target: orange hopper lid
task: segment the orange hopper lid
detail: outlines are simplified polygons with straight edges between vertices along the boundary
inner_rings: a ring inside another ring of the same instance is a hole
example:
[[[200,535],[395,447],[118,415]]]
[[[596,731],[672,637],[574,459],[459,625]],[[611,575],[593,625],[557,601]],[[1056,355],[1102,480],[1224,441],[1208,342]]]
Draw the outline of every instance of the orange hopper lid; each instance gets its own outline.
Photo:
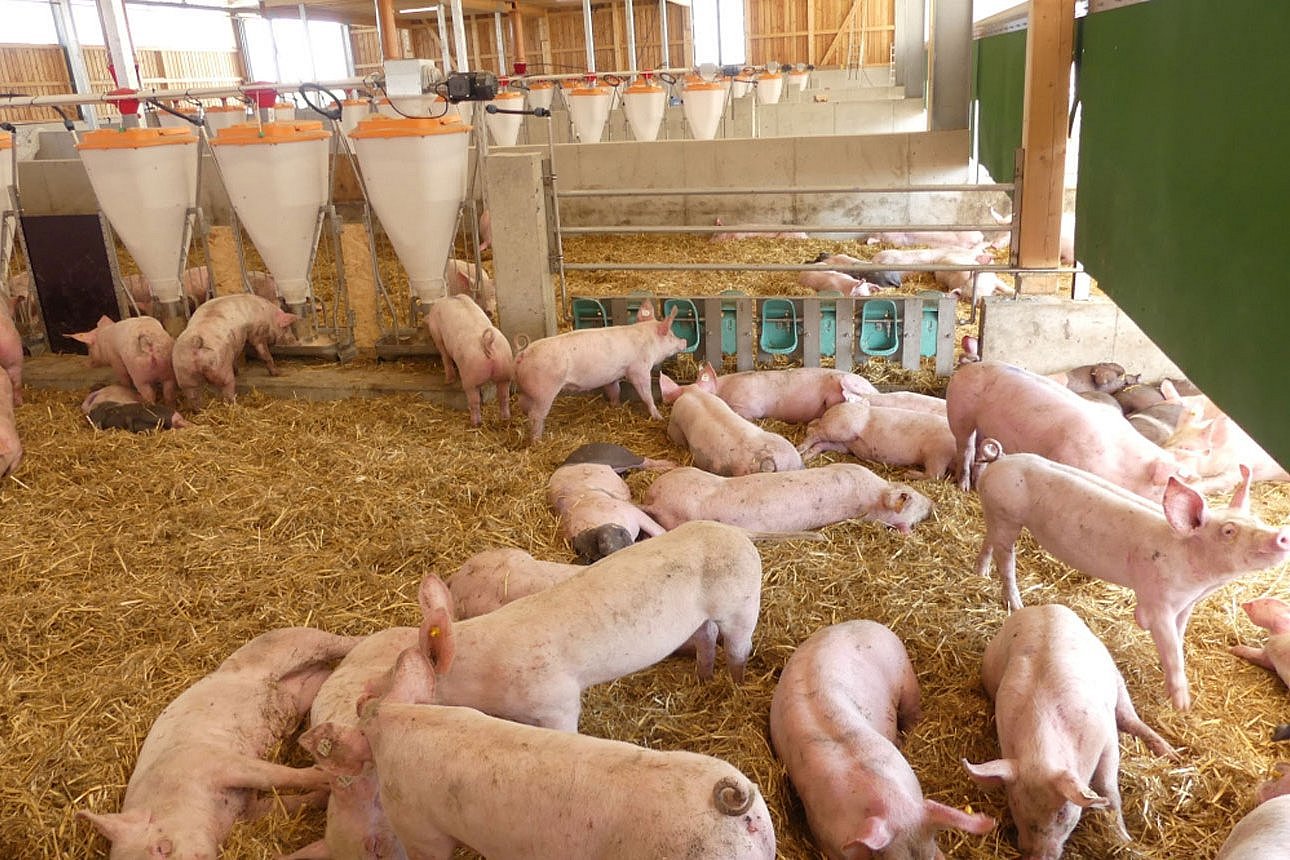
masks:
[[[566,95],[573,96],[585,96],[608,95],[608,89],[597,87],[578,87],[566,92]]]
[[[767,71],[756,76],[760,79],[772,79],[779,78],[781,77],[780,73]]]
[[[638,81],[626,88],[625,93],[630,94],[653,93],[664,91],[661,86],[642,81]]]
[[[331,136],[330,132],[323,129],[321,121],[302,120],[288,122],[242,123],[218,130],[216,136],[210,140],[212,145],[238,145],[277,144],[327,139]]]
[[[222,105],[210,106],[205,109],[207,113],[218,112],[245,112],[246,109],[244,105],[240,104],[233,105]]]
[[[524,93],[517,91],[499,91],[496,96],[496,99],[512,99],[523,98]]]
[[[81,136],[81,141],[77,146],[77,150],[111,149],[124,148],[133,149],[154,146],[195,143],[197,139],[192,130],[186,127],[139,127],[123,129],[103,129],[87,132]]]
[[[0,136],[0,150],[10,149],[13,145],[13,139],[11,134],[3,133]]]
[[[472,128],[456,117],[428,118],[394,118],[382,116],[372,116],[359,122],[355,129],[348,134],[353,139],[371,139],[437,135],[468,132]]]
[[[724,88],[722,84],[716,81],[710,82],[700,80],[686,83],[683,90],[719,90]]]
[[[341,105],[351,107],[364,105],[368,104],[368,100],[363,98],[347,98],[341,100]]]
[[[528,84],[529,89],[546,89],[553,88],[555,85],[553,81],[547,80],[541,80],[539,81],[535,81]]]

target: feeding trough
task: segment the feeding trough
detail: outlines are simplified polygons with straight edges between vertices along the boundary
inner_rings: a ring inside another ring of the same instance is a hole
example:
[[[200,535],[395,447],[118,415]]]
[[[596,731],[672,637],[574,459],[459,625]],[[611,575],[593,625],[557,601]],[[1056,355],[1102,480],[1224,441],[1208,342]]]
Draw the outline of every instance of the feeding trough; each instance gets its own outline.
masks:
[[[485,113],[485,123],[496,146],[512,146],[516,144],[523,119],[520,113]],[[504,90],[498,92],[496,98],[488,103],[495,105],[502,111],[519,111],[524,109],[524,95],[522,91]]]
[[[720,122],[727,92],[719,82],[691,81],[683,87],[683,110],[692,135],[697,140],[710,140],[714,138]]]
[[[152,296],[159,309],[160,320],[173,335],[183,330],[186,312],[180,280],[187,253],[187,229],[189,212],[196,206],[197,182],[197,138],[189,128],[142,128],[104,129],[85,133],[77,147],[100,207],[150,284]]]
[[[623,97],[623,108],[634,137],[638,141],[656,141],[666,106],[666,94],[663,87],[651,82],[647,74],[644,80],[638,81],[627,87]]]
[[[566,92],[566,98],[578,140],[583,143],[598,143],[602,138],[607,119],[611,101],[611,91],[608,87],[582,86]]]
[[[549,110],[552,104],[555,91],[555,84],[551,81],[535,81],[528,84],[528,103],[530,108],[541,108]]]
[[[756,97],[759,104],[773,104],[779,102],[783,92],[784,78],[780,73],[767,71],[757,75]]]

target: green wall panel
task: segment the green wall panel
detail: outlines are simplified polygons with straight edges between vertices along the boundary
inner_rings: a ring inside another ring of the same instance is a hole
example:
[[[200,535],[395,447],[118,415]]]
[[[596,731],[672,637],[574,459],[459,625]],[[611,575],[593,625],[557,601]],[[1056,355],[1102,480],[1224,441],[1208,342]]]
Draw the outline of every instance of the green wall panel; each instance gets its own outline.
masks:
[[[1261,0],[1156,0],[1085,18],[1080,86],[1083,100],[1077,211],[1077,255],[1101,286],[1184,371],[1282,463],[1290,463],[1290,415],[1284,390],[1290,359],[1290,284],[1286,281],[1290,235],[1290,116],[1284,89],[1290,81],[1290,3]]]
[[[980,160],[996,182],[1012,182],[1015,170],[1015,150],[1021,145],[1026,43],[1026,32],[1022,30],[979,39],[974,42],[974,69],[973,98],[979,102],[978,120]]]

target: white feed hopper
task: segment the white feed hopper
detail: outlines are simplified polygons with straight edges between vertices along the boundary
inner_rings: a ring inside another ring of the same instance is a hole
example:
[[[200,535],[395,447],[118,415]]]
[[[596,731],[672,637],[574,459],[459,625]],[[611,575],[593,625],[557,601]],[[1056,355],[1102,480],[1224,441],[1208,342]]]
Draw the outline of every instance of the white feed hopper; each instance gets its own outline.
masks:
[[[142,274],[149,280],[153,298],[162,304],[177,303],[181,298],[180,274],[186,218],[189,208],[196,205],[197,175],[197,138],[190,128],[143,128],[107,129],[85,132],[77,148],[102,211],[130,253]]]
[[[411,292],[422,306],[446,294],[444,272],[456,226],[458,212],[466,190],[468,147],[471,127],[450,116],[442,119],[396,119],[373,117],[362,121],[351,136],[372,204],[398,256],[408,274]]]
[[[535,81],[527,85],[529,90],[528,103],[530,108],[539,108],[550,109],[552,104],[555,91],[555,84],[551,81]]]
[[[183,117],[177,116],[164,110],[157,109],[156,113],[159,126],[165,128],[192,128],[191,123]],[[180,113],[186,113],[181,110]],[[174,109],[179,110],[176,106]]]
[[[789,72],[788,76],[790,84],[794,85],[799,92],[806,90],[810,75],[810,71],[803,69],[798,69]]]
[[[658,131],[664,115],[666,104],[666,94],[664,88],[647,80],[637,82],[626,88],[623,98],[624,111],[635,139],[639,141],[653,141],[657,139]]]
[[[341,124],[343,132],[347,134],[355,129],[361,120],[371,115],[371,104],[367,99],[355,98],[341,100]]]
[[[205,112],[208,134],[213,135],[221,129],[246,121],[246,107],[240,103],[233,105],[223,105],[208,107]]]
[[[296,118],[296,106],[290,102],[276,102],[273,107],[275,122],[293,122]]]
[[[520,114],[500,113],[492,114],[485,112],[485,123],[496,146],[515,146],[518,136],[524,117]],[[497,97],[489,102],[502,110],[524,110],[524,92],[512,91],[499,91]]]
[[[782,95],[785,80],[781,74],[773,72],[765,72],[757,76],[757,87],[756,96],[759,104],[771,104],[779,102]]]
[[[602,138],[607,119],[612,96],[609,87],[579,87],[565,92],[575,131],[580,143],[598,143]]]
[[[430,118],[453,117],[460,119],[459,106],[448,103],[441,95],[423,95],[421,96],[406,96],[396,97],[393,102],[388,98],[380,98],[377,103],[377,111],[380,115],[395,119],[414,118]]]
[[[719,82],[691,81],[684,86],[682,93],[684,113],[692,135],[697,140],[710,140],[714,138],[721,120],[726,96],[726,89]]]
[[[289,123],[241,124],[222,130],[211,141],[232,206],[276,282],[280,295],[291,308],[308,302],[307,273],[314,248],[319,209],[328,201],[329,133],[319,121],[298,121]]]
[[[13,135],[6,132],[0,132],[0,223],[13,208],[9,190],[14,181],[12,157]],[[14,238],[12,230],[16,228],[17,224],[10,224],[11,232],[7,235],[4,246],[0,248],[0,279],[7,275],[7,265],[11,255]]]

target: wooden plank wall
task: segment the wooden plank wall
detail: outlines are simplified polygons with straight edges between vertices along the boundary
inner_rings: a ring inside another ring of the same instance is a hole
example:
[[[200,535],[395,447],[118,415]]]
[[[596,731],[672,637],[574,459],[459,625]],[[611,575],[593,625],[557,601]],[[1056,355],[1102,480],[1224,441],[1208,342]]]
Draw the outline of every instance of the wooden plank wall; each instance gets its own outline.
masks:
[[[44,95],[71,92],[70,75],[62,48],[56,45],[20,45],[2,44],[0,48],[0,80],[7,91]],[[53,110],[46,108],[0,108],[0,118],[9,121],[55,121],[59,118]]]
[[[781,63],[809,63],[825,69],[859,64],[884,65],[888,63],[894,42],[895,0],[746,0],[746,19],[749,61],[759,65],[771,60]]]

